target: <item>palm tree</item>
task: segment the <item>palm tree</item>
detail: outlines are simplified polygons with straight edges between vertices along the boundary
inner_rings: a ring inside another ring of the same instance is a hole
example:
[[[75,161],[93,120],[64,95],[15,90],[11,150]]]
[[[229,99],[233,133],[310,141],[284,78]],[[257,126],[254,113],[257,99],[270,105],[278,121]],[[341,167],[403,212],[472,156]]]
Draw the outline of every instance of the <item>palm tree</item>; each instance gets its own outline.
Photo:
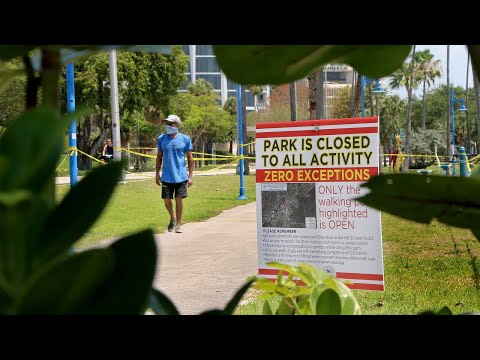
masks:
[[[291,83],[290,83],[289,87],[290,93],[290,103],[291,117],[291,121],[296,121],[297,119],[297,104],[296,87],[296,83],[295,81]]]
[[[312,74],[308,76],[309,102],[309,109],[310,119],[324,119],[324,101],[325,97],[324,90],[324,72],[322,66],[317,72]]]
[[[263,87],[259,85],[248,85],[247,88],[254,98],[254,105],[255,111],[257,114],[257,122],[259,122],[260,118],[260,116],[258,108],[258,96],[263,94]]]
[[[397,94],[393,96],[386,96],[382,97],[382,119],[381,130],[380,135],[383,146],[384,153],[390,153],[393,148],[393,145],[392,141],[399,132],[400,127],[398,122],[398,118],[405,110],[405,101],[401,99]],[[384,156],[384,162],[386,159]],[[387,147],[387,142],[388,144],[388,150]]]
[[[416,78],[415,57],[416,46],[414,44],[413,49],[412,58],[410,66],[410,72],[409,77],[411,86],[409,87],[408,96],[407,120],[407,126],[405,146],[405,151],[407,155],[410,154],[410,148],[411,126],[411,117],[412,103],[411,98],[412,94],[412,88],[415,87],[415,82],[419,83]],[[409,166],[412,159],[410,156],[404,165],[405,171],[409,171]]]
[[[418,62],[418,72],[419,78],[423,83],[423,95],[422,102],[423,106],[422,119],[422,130],[426,130],[426,88],[428,84],[428,88],[429,87],[434,84],[436,78],[441,77],[441,69],[440,60],[433,60],[434,55],[430,52],[429,48],[425,50],[417,53],[415,61]]]
[[[263,94],[263,87],[259,85],[248,85],[247,88],[254,98],[254,104],[255,110],[258,114],[258,96]]]
[[[316,91],[317,93],[316,84],[316,73],[314,73],[308,76],[309,100],[309,109],[310,119],[315,119],[316,117],[316,105],[317,107],[316,100]]]
[[[355,82],[354,98],[351,111],[351,117],[357,117],[360,106],[361,98],[361,77],[362,75],[358,72],[356,70],[357,77],[356,84]]]
[[[412,95],[412,90],[417,88],[420,80],[418,73],[418,65],[415,61],[415,54],[416,46],[414,45],[410,63],[403,63],[401,68],[391,75],[390,79],[390,85],[393,89],[397,89],[401,86],[405,86],[407,93],[407,127],[405,145],[405,153],[409,154],[410,150],[409,141],[410,143],[411,129],[411,107],[412,103],[411,99]],[[405,170],[408,171],[409,167],[410,160],[405,162]]]

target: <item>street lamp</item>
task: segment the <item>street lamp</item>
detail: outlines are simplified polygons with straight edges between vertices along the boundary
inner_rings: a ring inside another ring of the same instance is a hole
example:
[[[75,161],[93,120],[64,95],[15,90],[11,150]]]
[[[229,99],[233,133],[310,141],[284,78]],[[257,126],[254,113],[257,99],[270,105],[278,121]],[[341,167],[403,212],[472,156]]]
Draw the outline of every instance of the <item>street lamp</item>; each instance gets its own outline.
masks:
[[[384,93],[385,92],[381,87],[380,83],[378,79],[372,79],[365,77],[367,76],[362,75],[361,78],[361,109],[362,117],[365,117],[365,85],[373,83],[377,84],[376,85],[375,89],[371,92],[373,93],[377,96]],[[378,101],[377,104],[377,116],[379,115],[378,112]]]
[[[380,115],[379,108],[379,104],[380,98],[379,100],[380,95],[384,94],[385,92],[381,87],[380,83],[377,79],[376,83],[375,88],[372,92],[375,96],[376,98],[376,115],[379,119],[379,113]],[[382,159],[380,154],[382,153],[382,145],[379,137],[379,166],[381,170]],[[386,166],[386,159],[384,155],[383,160],[384,166]]]
[[[455,142],[454,135],[455,137],[454,117],[455,111],[454,107],[455,103],[459,103],[461,107],[457,110],[460,111],[468,111],[468,110],[465,105],[464,100],[463,98],[455,98],[453,89],[451,89],[451,119],[452,117],[451,124],[451,142],[453,170],[453,176],[456,176],[456,170],[454,154],[455,152]]]

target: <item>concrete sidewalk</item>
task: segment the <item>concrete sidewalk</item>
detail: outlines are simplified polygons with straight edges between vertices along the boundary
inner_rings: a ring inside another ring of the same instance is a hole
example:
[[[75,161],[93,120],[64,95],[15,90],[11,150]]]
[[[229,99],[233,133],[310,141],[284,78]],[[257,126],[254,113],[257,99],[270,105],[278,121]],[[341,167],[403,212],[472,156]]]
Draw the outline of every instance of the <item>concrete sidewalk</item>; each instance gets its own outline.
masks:
[[[258,266],[256,216],[256,203],[254,202],[224,211],[219,215],[202,222],[194,222],[181,225],[183,233],[168,232],[165,227],[165,233],[155,235],[159,253],[154,283],[154,287],[160,290],[171,299],[181,314],[197,314],[213,308],[223,308],[243,284],[248,276],[256,275]],[[153,181],[154,172],[150,173],[134,174],[127,174],[126,181],[149,178]],[[222,169],[206,174],[194,173],[194,176],[224,174],[235,174],[235,169]],[[70,177],[56,177],[56,184],[70,184]],[[107,239],[101,245],[106,246],[116,239]]]
[[[258,265],[257,246],[256,211],[256,202],[240,205],[204,222],[182,224],[183,233],[166,232],[155,236],[158,245],[159,255],[154,285],[172,300],[181,314],[196,314],[212,308],[223,308],[244,283],[247,276],[256,275]]]

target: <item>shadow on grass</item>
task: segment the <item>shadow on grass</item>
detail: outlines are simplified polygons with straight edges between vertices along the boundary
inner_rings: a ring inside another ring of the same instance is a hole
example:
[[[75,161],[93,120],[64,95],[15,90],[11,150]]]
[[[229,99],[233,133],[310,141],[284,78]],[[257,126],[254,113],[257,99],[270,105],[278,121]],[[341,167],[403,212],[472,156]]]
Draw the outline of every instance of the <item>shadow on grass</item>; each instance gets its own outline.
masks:
[[[466,243],[467,251],[470,257],[470,263],[472,267],[473,272],[473,276],[475,284],[475,287],[478,291],[480,288],[480,273],[478,267],[478,263],[477,258],[473,253],[467,241]]]

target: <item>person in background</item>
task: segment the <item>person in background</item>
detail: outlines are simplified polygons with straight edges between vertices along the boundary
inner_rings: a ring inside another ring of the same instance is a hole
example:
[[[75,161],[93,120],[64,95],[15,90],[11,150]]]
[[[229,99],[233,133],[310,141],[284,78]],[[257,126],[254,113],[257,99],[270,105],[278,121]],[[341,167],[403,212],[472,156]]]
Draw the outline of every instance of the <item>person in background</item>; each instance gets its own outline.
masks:
[[[104,147],[102,153],[102,159],[107,160],[105,161],[109,162],[113,160],[113,149],[112,140],[108,138],[107,143]]]
[[[169,233],[175,230],[176,234],[184,232],[181,230],[183,207],[183,199],[187,197],[187,186],[190,187],[193,182],[193,158],[192,154],[193,148],[190,137],[180,132],[179,133],[180,119],[177,115],[170,115],[163,121],[166,125],[166,134],[161,134],[157,139],[157,145],[158,151],[156,161],[156,172],[155,181],[157,185],[162,187],[162,198],[170,217],[168,228]],[[185,156],[187,156],[188,162],[188,173],[187,175]],[[175,198],[175,213],[173,210],[172,198]],[[159,171],[162,170],[161,177]]]

